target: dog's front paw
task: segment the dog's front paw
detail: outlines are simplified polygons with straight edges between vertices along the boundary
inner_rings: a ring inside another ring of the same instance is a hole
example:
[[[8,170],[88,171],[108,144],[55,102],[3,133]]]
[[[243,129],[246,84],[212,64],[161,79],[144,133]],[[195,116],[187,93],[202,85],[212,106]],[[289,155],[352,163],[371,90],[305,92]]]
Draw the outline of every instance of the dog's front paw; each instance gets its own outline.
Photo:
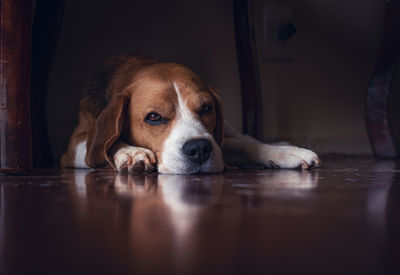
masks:
[[[318,167],[321,163],[316,153],[310,150],[297,147],[293,146],[266,145],[262,150],[261,156],[263,164],[268,167],[277,168],[283,168],[288,169],[295,168],[308,169],[313,166]]]
[[[153,152],[147,149],[139,147],[130,146],[126,146],[121,148],[115,153],[113,157],[114,161],[116,167],[119,172],[123,171],[136,172],[144,172],[151,171],[155,170],[156,164],[156,158]]]

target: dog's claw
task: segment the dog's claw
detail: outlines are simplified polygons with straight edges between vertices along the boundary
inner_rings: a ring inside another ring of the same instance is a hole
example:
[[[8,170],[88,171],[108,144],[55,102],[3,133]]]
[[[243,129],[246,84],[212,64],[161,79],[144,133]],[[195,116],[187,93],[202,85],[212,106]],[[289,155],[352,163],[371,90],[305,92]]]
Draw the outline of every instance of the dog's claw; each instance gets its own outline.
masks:
[[[305,161],[303,159],[301,162],[301,168],[304,170],[306,170],[310,168],[309,164]]]
[[[278,165],[273,161],[269,161],[269,165],[273,168],[280,169],[280,166]]]
[[[314,158],[313,161],[315,167],[319,167],[321,164],[321,162],[319,158],[317,157],[318,158]]]

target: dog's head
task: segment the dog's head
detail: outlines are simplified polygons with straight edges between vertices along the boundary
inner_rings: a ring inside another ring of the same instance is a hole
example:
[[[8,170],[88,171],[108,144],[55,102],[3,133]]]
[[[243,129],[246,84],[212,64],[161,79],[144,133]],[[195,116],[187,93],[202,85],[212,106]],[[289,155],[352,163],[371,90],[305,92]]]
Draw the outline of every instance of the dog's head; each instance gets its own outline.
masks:
[[[113,166],[112,158],[108,155],[108,151],[112,145],[118,138],[134,146],[143,147],[151,150],[156,154],[159,173],[188,174],[202,172],[210,173],[223,171],[223,161],[220,147],[223,139],[223,123],[221,106],[219,96],[215,90],[205,84],[198,75],[182,65],[170,63],[159,63],[142,68],[128,83],[120,93],[111,99],[96,121],[95,133],[88,150],[87,160],[94,163],[106,160]]]

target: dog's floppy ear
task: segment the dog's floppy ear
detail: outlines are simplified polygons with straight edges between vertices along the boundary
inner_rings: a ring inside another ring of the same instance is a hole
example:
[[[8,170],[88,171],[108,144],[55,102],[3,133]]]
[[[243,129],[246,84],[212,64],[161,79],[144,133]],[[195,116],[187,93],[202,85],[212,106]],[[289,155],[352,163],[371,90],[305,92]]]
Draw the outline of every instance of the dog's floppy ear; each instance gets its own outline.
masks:
[[[120,137],[122,129],[124,117],[124,111],[129,102],[129,97],[125,95],[119,95],[110,100],[107,105],[96,119],[94,127],[92,127],[87,137],[87,152],[85,160],[88,166],[92,168],[106,168],[108,165],[115,169],[114,160],[108,155],[108,151],[115,141]]]
[[[223,140],[224,135],[223,128],[223,117],[221,100],[218,91],[213,88],[209,86],[210,87],[208,87],[212,94],[214,98],[216,104],[215,108],[216,114],[216,123],[213,135],[215,140],[220,147],[221,147]]]

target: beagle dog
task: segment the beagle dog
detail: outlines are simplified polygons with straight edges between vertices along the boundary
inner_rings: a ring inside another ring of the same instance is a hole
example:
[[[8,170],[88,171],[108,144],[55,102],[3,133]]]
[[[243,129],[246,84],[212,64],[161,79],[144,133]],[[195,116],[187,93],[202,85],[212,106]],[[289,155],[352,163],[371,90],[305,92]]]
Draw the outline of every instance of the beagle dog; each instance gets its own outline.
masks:
[[[307,169],[320,163],[317,155],[312,151],[293,146],[264,144],[248,136],[241,134],[228,125],[224,125],[219,94],[212,88],[205,84],[199,76],[183,65],[172,63],[163,63],[149,57],[134,54],[117,56],[108,61],[88,84],[80,101],[79,122],[70,139],[67,151],[61,158],[61,167],[108,169],[119,171],[147,172],[156,170],[160,173],[173,174],[212,173],[222,172],[224,167],[254,164],[270,167]]]

